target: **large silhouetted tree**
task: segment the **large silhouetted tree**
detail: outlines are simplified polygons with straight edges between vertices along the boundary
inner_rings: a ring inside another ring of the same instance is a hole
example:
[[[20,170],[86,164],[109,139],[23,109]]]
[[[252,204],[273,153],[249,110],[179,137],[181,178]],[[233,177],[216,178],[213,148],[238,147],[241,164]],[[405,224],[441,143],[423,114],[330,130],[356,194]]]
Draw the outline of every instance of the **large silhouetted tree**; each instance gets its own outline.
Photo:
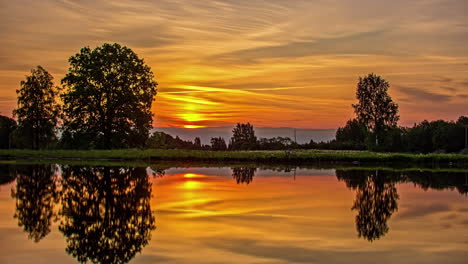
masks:
[[[117,43],[111,44],[106,44],[92,50],[88,47],[82,48],[80,52],[69,59],[70,64],[69,72],[62,80],[66,90],[62,97],[65,106],[64,111],[66,117],[64,125],[63,141],[65,147],[76,148],[107,148],[140,147],[144,146],[149,130],[152,126],[152,114],[151,109],[154,98],[157,92],[153,74],[150,68],[130,49]]]
[[[399,119],[398,112],[398,105],[394,103],[390,96],[388,95],[389,83],[381,77],[372,73],[363,78],[359,76],[359,81],[357,85],[356,97],[358,100],[358,104],[353,104],[354,109],[358,120],[365,125],[370,131],[374,133],[376,145],[379,145],[379,138],[382,132],[388,127],[396,127]]]
[[[56,134],[55,134],[60,112],[60,106],[56,103],[56,98],[58,94],[58,89],[54,87],[52,75],[39,65],[37,68],[31,70],[31,75],[26,76],[26,80],[21,81],[21,88],[16,91],[18,96],[18,108],[13,111],[18,120],[18,128],[15,135],[16,143],[19,147],[23,147],[35,149],[43,148],[56,139]]]
[[[12,197],[16,199],[16,211],[14,217],[18,219],[18,225],[24,229],[28,234],[29,238],[37,242],[49,234],[51,225],[56,216],[54,209],[55,205],[58,201],[59,194],[57,190],[57,177],[56,173],[57,169],[57,165],[23,165],[16,167],[17,178],[16,183],[16,189],[12,190]]]
[[[155,221],[151,209],[150,201],[151,195],[151,184],[148,179],[146,168],[110,167],[70,167],[66,166],[63,168],[62,218],[59,229],[64,235],[67,241],[66,251],[82,263],[104,263],[108,264],[129,262],[150,240],[151,232],[155,227]]]
[[[251,150],[256,148],[257,140],[253,126],[249,123],[245,124],[238,123],[234,129],[233,130],[233,134],[230,141],[229,148],[231,150]]]

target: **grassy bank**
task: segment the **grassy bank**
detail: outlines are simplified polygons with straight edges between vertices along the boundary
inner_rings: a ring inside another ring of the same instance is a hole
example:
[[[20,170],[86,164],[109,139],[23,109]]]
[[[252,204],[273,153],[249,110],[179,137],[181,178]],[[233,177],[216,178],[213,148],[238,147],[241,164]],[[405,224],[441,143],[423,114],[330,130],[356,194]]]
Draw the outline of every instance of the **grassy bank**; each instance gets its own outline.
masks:
[[[376,163],[385,163],[389,162],[396,163],[452,163],[460,165],[468,165],[468,155],[456,154],[418,154],[396,153],[380,153],[364,151],[338,151],[316,150],[272,151],[208,151],[186,150],[156,150],[123,149],[119,150],[9,150],[0,150],[0,157],[3,159],[68,159],[91,160],[128,160],[159,161],[163,160],[172,161],[200,161],[213,162],[230,161],[249,162],[272,163],[278,162],[289,163],[345,162],[365,163],[369,162]]]

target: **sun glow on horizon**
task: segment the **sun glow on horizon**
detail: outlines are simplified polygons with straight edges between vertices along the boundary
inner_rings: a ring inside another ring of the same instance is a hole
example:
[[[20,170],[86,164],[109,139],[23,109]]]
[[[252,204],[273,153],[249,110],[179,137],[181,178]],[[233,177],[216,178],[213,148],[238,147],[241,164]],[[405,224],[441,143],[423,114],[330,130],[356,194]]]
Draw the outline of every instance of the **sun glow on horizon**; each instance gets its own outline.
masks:
[[[191,129],[204,128],[208,126],[196,125],[184,125],[183,127],[187,129]]]

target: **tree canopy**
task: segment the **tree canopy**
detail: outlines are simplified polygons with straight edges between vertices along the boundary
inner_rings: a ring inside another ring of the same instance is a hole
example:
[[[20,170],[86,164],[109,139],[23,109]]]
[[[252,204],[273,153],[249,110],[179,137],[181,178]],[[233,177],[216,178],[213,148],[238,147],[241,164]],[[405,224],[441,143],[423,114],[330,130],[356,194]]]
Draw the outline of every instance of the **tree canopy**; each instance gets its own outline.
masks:
[[[15,136],[17,140],[19,147],[36,149],[43,148],[56,139],[56,128],[60,113],[60,106],[55,102],[59,91],[54,85],[52,75],[40,66],[36,68],[31,70],[31,75],[26,76],[26,80],[21,81],[21,88],[16,91],[18,98],[18,108],[13,111],[14,116],[18,118],[18,129]]]
[[[255,149],[257,142],[257,140],[253,126],[249,123],[245,124],[238,123],[234,129],[233,130],[233,136],[232,136],[230,141],[229,148],[231,150],[250,150]]]
[[[388,127],[396,127],[399,119],[398,110],[398,106],[387,93],[389,88],[389,83],[381,77],[372,73],[363,78],[359,76],[359,81],[357,85],[356,96],[358,100],[358,104],[353,104],[354,109],[357,116],[358,121],[366,125],[366,126],[376,137],[376,142],[378,145],[378,135]]]
[[[150,67],[130,49],[117,43],[111,44],[105,44],[92,50],[88,47],[82,48],[80,52],[69,58],[69,71],[61,81],[66,90],[62,96],[65,116],[63,139],[64,146],[74,148],[107,148],[140,147],[144,146],[152,124],[152,114],[151,109],[154,98],[157,92],[157,85]]]
[[[0,115],[0,149],[6,149],[11,147],[11,139],[12,134],[16,128],[17,124],[15,120],[11,118],[4,116]]]

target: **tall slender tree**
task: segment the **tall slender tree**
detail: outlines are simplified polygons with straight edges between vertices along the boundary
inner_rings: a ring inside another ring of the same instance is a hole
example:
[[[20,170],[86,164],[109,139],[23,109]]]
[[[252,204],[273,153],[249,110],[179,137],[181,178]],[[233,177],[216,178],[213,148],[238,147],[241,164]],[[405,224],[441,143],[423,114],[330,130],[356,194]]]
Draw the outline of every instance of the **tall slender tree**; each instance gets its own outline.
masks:
[[[398,106],[387,93],[389,88],[389,83],[381,77],[372,73],[363,78],[359,76],[359,81],[357,85],[356,97],[359,101],[358,104],[353,104],[354,109],[358,120],[365,125],[370,131],[374,133],[377,146],[380,134],[388,127],[396,127],[399,119],[398,110]]]
[[[56,139],[56,127],[58,123],[60,111],[60,107],[56,100],[59,90],[58,88],[54,87],[52,75],[40,66],[31,70],[31,75],[26,76],[26,80],[21,81],[21,88],[16,91],[18,96],[18,108],[13,111],[13,115],[17,117],[18,121],[17,140],[18,145],[24,147],[29,147],[33,149],[43,148]]]

